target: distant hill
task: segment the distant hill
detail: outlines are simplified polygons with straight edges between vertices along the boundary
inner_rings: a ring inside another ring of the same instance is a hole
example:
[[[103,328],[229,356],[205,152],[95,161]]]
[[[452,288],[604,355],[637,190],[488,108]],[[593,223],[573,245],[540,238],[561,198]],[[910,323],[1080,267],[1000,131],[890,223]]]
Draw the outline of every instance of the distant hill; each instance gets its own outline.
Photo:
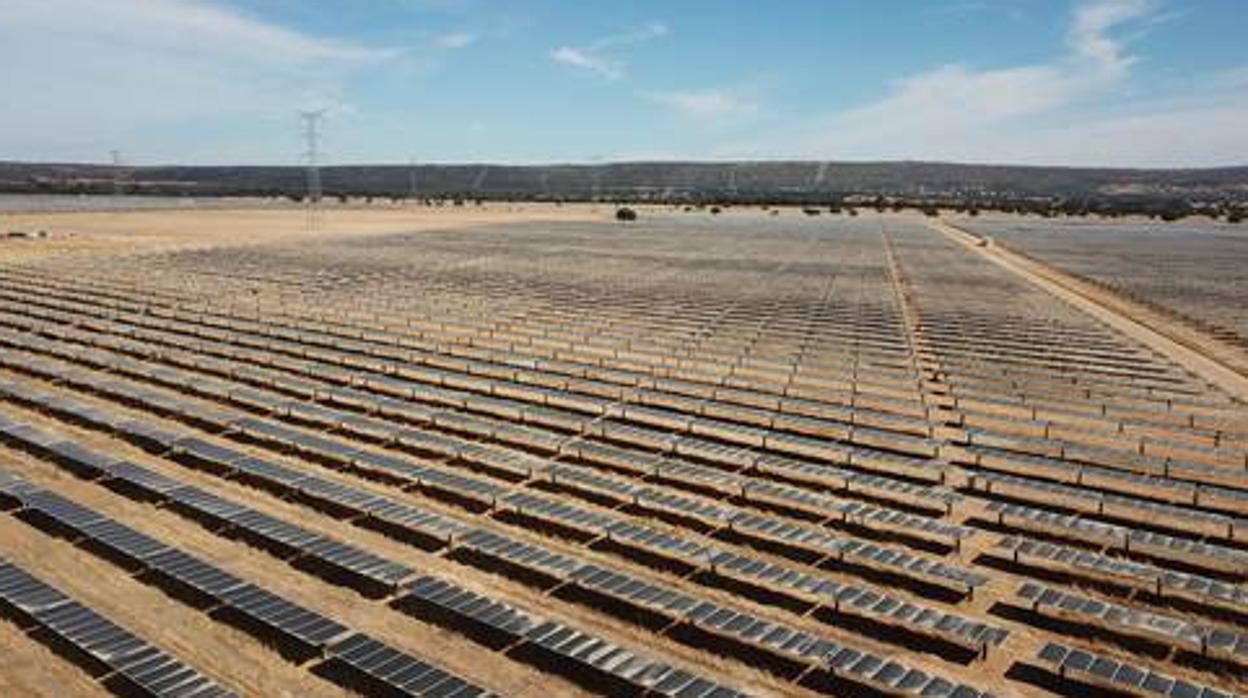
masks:
[[[1248,166],[1204,169],[1116,169],[982,165],[927,162],[763,162],[719,163],[691,162],[633,162],[589,165],[551,165],[529,166],[478,164],[448,165],[369,165],[322,167],[325,192],[332,194],[373,195],[406,195],[414,184],[418,196],[439,196],[552,198],[625,197],[632,198],[760,198],[809,199],[846,194],[928,196],[1104,198],[1135,197],[1248,201]],[[304,170],[293,166],[158,166],[126,168],[123,186],[132,193],[213,195],[218,194],[298,194],[304,190]],[[107,165],[0,162],[0,191],[112,192],[115,170]]]

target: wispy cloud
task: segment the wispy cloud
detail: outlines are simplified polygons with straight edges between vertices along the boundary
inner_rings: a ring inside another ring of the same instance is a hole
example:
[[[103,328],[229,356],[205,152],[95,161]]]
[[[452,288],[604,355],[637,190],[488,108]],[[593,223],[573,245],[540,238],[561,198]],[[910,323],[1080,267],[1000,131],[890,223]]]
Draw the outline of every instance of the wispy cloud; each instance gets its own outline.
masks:
[[[394,49],[368,47],[332,38],[316,37],[251,17],[222,5],[194,0],[6,0],[0,7],[0,25],[11,31],[21,29],[42,32],[52,40],[86,39],[109,43],[117,47],[162,51],[173,51],[190,56],[208,56],[221,61],[292,65],[331,62],[363,63],[383,60],[397,54]]]
[[[917,159],[1068,165],[1163,166],[1200,166],[1241,164],[1248,160],[1248,136],[1241,125],[1248,121],[1248,68],[1233,68],[1187,76],[1182,83],[1165,87],[1140,84],[1134,74],[1143,57],[1138,42],[1174,16],[1160,0],[1085,0],[1075,5],[1068,21],[1065,39],[1048,62],[980,70],[953,62],[899,79],[882,98],[822,116],[767,124],[769,130],[713,148],[720,157],[787,157],[866,160]]]
[[[605,78],[617,80],[625,75],[623,64],[617,61],[601,56],[594,52],[587,49],[564,46],[553,50],[550,55],[555,62],[565,65],[589,70]]]
[[[167,127],[240,118],[292,120],[295,109],[329,107],[342,114],[351,112],[341,89],[350,75],[385,65],[403,54],[401,50],[310,34],[255,17],[219,3],[200,0],[6,0],[0,4],[0,42],[5,58],[0,64],[0,84],[5,85],[6,108],[0,111],[0,150],[16,157],[28,152],[65,157],[106,151],[110,145]]]
[[[839,118],[852,125],[880,130],[941,129],[992,122],[1035,114],[1068,104],[1082,96],[1111,88],[1122,79],[1135,59],[1111,32],[1117,28],[1148,13],[1149,4],[1140,0],[1100,0],[1077,8],[1068,36],[1069,52],[1050,63],[990,70],[974,70],[961,65],[951,64],[901,80],[890,95],[874,103],[844,112]]]
[[[946,3],[934,2],[925,3],[920,11],[928,16],[940,19],[948,18],[952,19],[969,18],[979,21],[985,15],[998,15],[1015,22],[1023,20],[1025,16],[1023,9],[1015,2],[1008,0],[954,0]]]
[[[477,42],[478,38],[476,34],[468,32],[454,32],[435,36],[432,41],[433,45],[439,48],[453,50],[466,48]]]
[[[607,55],[608,50],[645,42],[664,37],[670,34],[670,28],[663,22],[652,21],[637,29],[601,38],[583,46],[560,46],[552,50],[550,54],[551,59],[560,64],[588,70],[610,80],[622,79],[626,74],[625,63],[620,59]]]
[[[1107,76],[1116,77],[1123,75],[1136,59],[1126,53],[1121,41],[1109,33],[1123,24],[1146,17],[1154,12],[1156,8],[1151,0],[1100,0],[1087,3],[1076,8],[1069,36],[1069,41],[1076,57],[1084,60]]]
[[[925,12],[930,15],[956,15],[980,13],[993,9],[994,5],[986,0],[957,0],[953,2],[928,4],[925,8]]]
[[[759,111],[760,106],[752,91],[741,89],[704,88],[694,89],[645,93],[645,97],[665,106],[680,115],[697,120],[722,120],[732,118],[743,118],[756,115]]]
[[[1077,115],[1102,103],[1119,102],[1137,59],[1123,35],[1157,17],[1158,4],[1150,0],[1088,0],[1076,6],[1071,16],[1064,49],[1047,63],[981,70],[951,63],[901,79],[881,100],[843,110],[820,121],[802,151],[824,157],[883,158],[1000,159],[1025,152],[1035,153],[1035,135],[1050,129],[1055,133],[1087,124],[1087,134],[1112,135],[1109,123],[1127,124],[1121,114],[1085,118],[1082,123],[1071,123]],[[1130,132],[1138,134],[1158,128],[1156,123],[1134,120]]]

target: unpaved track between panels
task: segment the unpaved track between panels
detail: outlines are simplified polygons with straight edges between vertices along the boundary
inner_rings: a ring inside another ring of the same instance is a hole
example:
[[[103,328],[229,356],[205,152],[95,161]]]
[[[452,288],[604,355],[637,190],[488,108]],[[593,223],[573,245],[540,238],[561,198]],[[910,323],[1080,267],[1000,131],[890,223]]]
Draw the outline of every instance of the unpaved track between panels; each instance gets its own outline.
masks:
[[[929,222],[930,227],[948,236],[995,263],[1044,288],[1051,293],[1092,315],[1108,325],[1167,357],[1243,402],[1248,402],[1248,358],[1243,351],[1215,337],[1105,289],[1097,287],[1044,263],[1003,246],[991,238],[975,235],[944,221]]]

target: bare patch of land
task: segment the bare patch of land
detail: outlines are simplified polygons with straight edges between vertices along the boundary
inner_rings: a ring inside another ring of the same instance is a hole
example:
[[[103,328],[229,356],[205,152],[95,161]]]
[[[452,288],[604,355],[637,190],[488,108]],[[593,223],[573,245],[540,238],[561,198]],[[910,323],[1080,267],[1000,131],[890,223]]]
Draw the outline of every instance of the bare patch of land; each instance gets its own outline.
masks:
[[[0,241],[0,259],[30,259],[71,254],[102,255],[147,251],[222,246],[244,246],[298,240],[317,240],[337,234],[361,235],[438,230],[505,223],[594,221],[608,219],[614,209],[592,205],[495,204],[479,207],[388,206],[346,207],[327,204],[319,213],[315,227],[310,229],[307,209],[296,206],[271,206],[234,209],[208,208],[177,210],[110,211],[25,213],[0,213],[0,231],[46,231],[50,237],[44,240]]]

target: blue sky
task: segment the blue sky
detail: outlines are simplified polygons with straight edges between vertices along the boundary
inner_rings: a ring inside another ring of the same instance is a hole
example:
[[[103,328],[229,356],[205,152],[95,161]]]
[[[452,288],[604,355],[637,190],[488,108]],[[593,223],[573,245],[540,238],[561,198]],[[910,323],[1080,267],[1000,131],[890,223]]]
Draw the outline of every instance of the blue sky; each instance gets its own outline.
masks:
[[[323,146],[326,162],[588,162],[628,159],[922,159],[1039,164],[1169,166],[1248,164],[1248,4],[1243,0],[786,0],[759,1],[445,0],[5,0],[0,3],[0,81],[6,100],[0,112],[0,159],[103,161],[116,148],[129,163],[294,164],[301,155],[296,111],[326,108]]]

